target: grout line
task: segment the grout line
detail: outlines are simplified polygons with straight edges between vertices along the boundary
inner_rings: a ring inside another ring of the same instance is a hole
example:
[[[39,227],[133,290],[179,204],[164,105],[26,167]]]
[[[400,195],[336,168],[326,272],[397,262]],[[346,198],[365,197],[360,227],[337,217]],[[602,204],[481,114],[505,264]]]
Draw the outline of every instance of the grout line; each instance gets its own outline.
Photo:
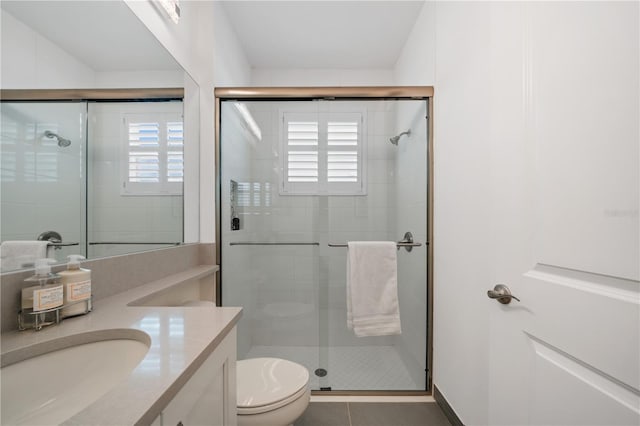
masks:
[[[352,423],[350,411],[350,403],[348,402],[346,402],[347,408],[348,418],[349,422],[349,426],[352,426]]]

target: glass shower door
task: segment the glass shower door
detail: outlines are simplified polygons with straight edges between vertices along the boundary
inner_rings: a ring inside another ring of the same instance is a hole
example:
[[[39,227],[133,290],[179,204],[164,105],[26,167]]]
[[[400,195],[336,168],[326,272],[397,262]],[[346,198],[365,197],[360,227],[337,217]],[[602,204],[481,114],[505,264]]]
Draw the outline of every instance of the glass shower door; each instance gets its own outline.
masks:
[[[221,190],[221,256],[222,304],[228,306],[243,306],[244,314],[238,329],[238,358],[274,356],[299,362],[310,371],[312,389],[356,391],[373,390],[425,390],[427,319],[426,243],[427,239],[427,130],[425,101],[316,101],[310,102],[283,102],[277,101],[223,102],[221,112],[220,178]],[[332,245],[367,240],[400,241],[408,230],[422,246],[398,251],[398,289],[402,335],[357,338],[347,326],[346,279],[346,248]],[[407,130],[411,131],[392,143],[391,138]]]
[[[278,122],[279,110],[287,105],[276,102],[224,102],[221,111],[220,180],[221,190],[221,208],[219,215],[221,222],[221,257],[222,303],[226,306],[243,306],[243,315],[238,326],[238,358],[279,357],[298,362],[313,371],[318,364],[319,333],[318,298],[319,281],[318,264],[320,246],[318,240],[318,199],[312,196],[287,197],[280,194]],[[312,386],[316,390],[320,384],[313,382]]]
[[[366,194],[350,196],[330,195],[320,202],[326,207],[327,217],[326,256],[321,265],[326,264],[326,275],[321,286],[321,322],[327,325],[326,340],[322,341],[321,351],[327,351],[328,367],[328,385],[332,390],[353,391],[379,391],[426,390],[427,304],[427,178],[427,106],[425,101],[387,100],[378,101],[340,102],[334,108],[363,110],[367,121],[363,128],[362,140],[367,145],[362,160],[366,167]],[[422,245],[408,250],[401,248],[397,251],[397,287],[402,334],[359,338],[347,327],[346,280],[347,249],[340,246],[350,241],[402,241],[409,231],[414,241]],[[396,139],[402,132],[409,132]]]

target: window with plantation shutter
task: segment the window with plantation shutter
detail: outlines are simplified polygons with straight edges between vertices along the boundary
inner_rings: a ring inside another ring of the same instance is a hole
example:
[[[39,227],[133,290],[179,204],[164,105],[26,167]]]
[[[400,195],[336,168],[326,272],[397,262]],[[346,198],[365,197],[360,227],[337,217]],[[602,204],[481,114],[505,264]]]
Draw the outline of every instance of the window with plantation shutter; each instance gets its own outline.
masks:
[[[182,119],[178,114],[170,113],[142,114],[133,113],[125,115],[123,121],[124,125],[123,176],[121,191],[121,195],[181,195],[184,170],[184,150],[183,127]]]
[[[364,118],[362,113],[294,113],[282,112],[282,176],[281,195],[364,195],[366,191],[365,179],[363,123]]]

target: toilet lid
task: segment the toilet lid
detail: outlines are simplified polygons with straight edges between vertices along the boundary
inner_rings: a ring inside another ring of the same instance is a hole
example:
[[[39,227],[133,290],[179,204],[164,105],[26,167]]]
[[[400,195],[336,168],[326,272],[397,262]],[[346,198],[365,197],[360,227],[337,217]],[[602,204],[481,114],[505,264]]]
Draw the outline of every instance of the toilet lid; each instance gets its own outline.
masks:
[[[239,409],[272,405],[289,398],[307,386],[309,378],[309,374],[306,368],[294,362],[276,358],[255,358],[237,361],[237,405]]]

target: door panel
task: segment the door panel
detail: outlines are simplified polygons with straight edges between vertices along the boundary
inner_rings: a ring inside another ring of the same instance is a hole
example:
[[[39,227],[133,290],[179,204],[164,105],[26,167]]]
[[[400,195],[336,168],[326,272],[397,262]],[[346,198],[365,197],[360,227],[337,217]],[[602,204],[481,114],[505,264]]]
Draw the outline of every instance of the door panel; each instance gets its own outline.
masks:
[[[540,171],[536,178],[537,204],[537,254],[541,263],[635,280],[640,279],[638,261],[640,257],[638,208],[640,193],[637,186],[640,179],[638,163],[639,154],[638,131],[639,122],[638,51],[638,5],[606,2],[592,2],[581,4],[561,2],[557,4],[529,5],[525,11],[529,32],[524,43],[530,44],[531,66],[530,84],[535,88],[531,98],[532,111],[529,117],[537,154],[536,168]]]
[[[634,283],[609,277],[576,272],[548,266],[540,265],[525,274],[525,285],[524,296],[537,301],[539,316],[535,324],[525,325],[524,330],[552,348],[571,354],[580,354],[579,360],[609,380],[615,380],[637,389],[640,388],[640,335],[638,325],[639,316],[637,294],[631,288]]]
[[[491,49],[493,90],[491,96],[491,184],[493,283],[505,283],[520,300],[504,306],[490,299],[489,390],[489,424],[601,424],[636,424],[640,423],[640,315],[638,227],[638,81],[638,4],[577,3],[491,4]],[[590,88],[595,80],[603,85],[594,92]]]
[[[534,365],[535,377],[532,386],[533,391],[531,416],[530,423],[535,425],[562,424],[575,424],[576,413],[579,413],[585,424],[603,425],[629,425],[637,423],[637,396],[631,389],[609,376],[574,358],[569,354],[531,337],[531,342],[535,354]]]

